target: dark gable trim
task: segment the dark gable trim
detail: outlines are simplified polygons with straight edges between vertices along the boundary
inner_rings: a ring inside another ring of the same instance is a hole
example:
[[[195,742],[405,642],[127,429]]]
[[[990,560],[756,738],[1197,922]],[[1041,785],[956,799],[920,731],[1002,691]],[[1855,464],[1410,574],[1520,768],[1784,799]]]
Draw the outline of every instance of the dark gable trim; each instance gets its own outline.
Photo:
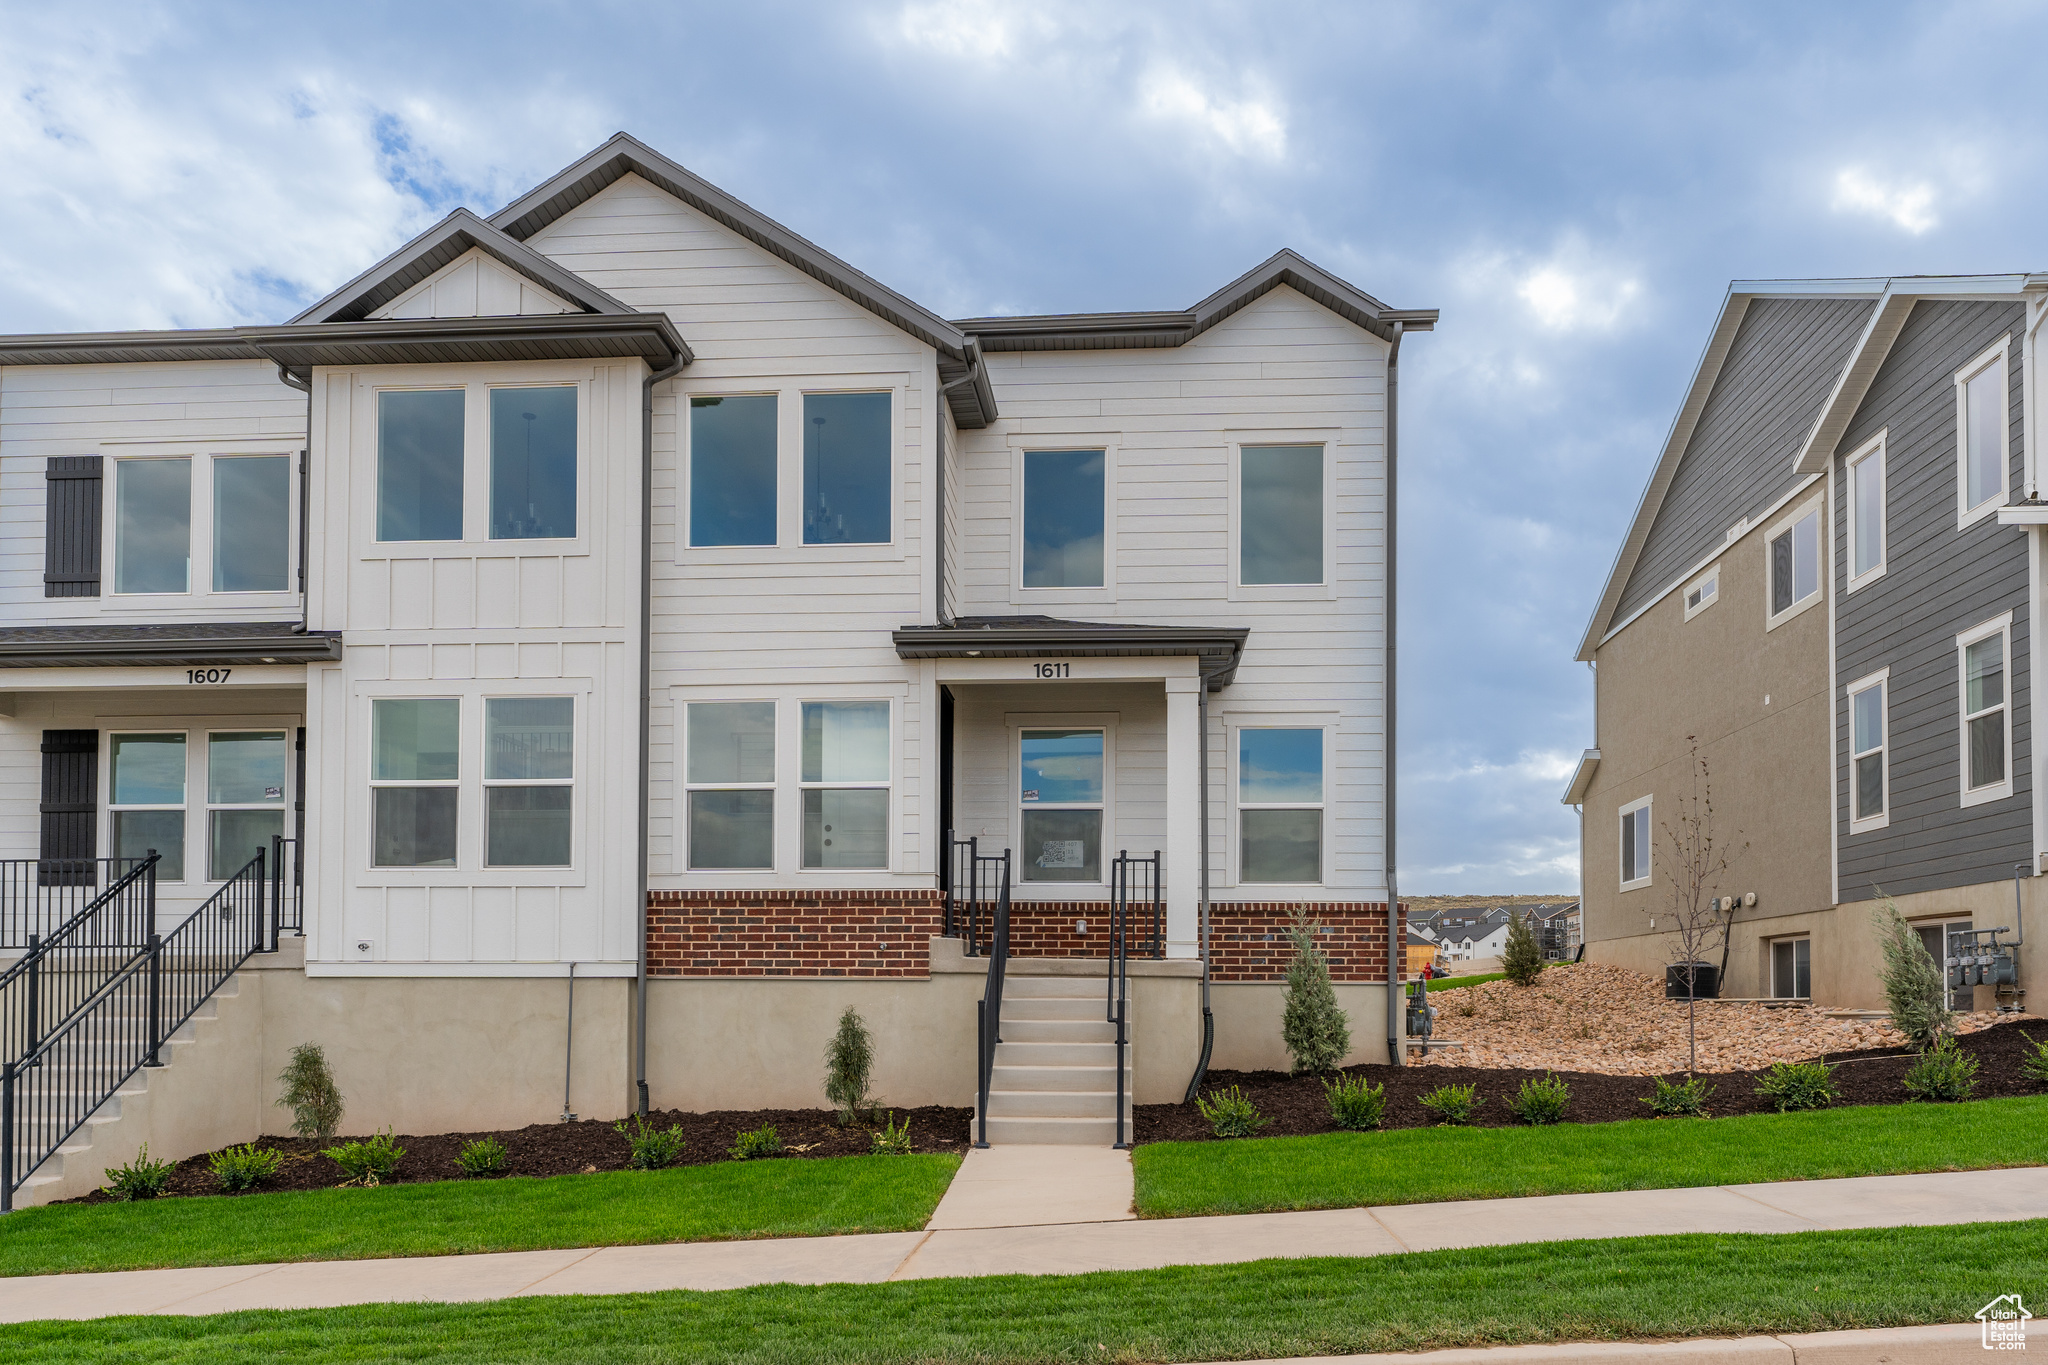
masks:
[[[341,660],[341,635],[334,632],[294,633],[290,623],[226,623],[177,626],[120,626],[0,628],[0,669],[54,667],[176,666],[184,667],[284,665]]]
[[[1216,690],[1232,682],[1249,634],[1248,628],[1206,628],[1061,621],[1042,617],[962,618],[949,626],[918,626],[896,629],[891,636],[899,657],[907,659],[990,658],[1196,656],[1208,690]]]

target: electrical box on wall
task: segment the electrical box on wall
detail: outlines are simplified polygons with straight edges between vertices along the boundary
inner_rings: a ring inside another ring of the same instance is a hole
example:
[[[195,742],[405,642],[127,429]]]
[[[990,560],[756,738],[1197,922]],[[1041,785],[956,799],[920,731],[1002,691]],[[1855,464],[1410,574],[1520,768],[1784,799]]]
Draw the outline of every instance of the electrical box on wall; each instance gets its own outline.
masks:
[[[351,942],[351,960],[361,962],[370,962],[375,960],[374,947],[374,941],[369,939],[358,939]]]

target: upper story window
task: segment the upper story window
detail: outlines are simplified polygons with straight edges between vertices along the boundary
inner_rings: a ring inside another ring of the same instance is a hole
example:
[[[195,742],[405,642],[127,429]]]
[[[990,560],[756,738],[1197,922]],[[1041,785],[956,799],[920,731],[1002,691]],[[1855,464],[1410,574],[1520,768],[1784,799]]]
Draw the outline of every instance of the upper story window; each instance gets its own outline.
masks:
[[[1324,446],[1246,446],[1240,452],[1238,580],[1241,585],[1319,585],[1324,583]]]
[[[1848,685],[1851,734],[1851,833],[1884,827],[1888,823],[1887,716],[1888,674],[1888,670]]]
[[[892,399],[888,392],[805,394],[804,400],[802,536],[806,545],[889,543],[892,538]]]
[[[1848,586],[1853,589],[1884,573],[1886,557],[1885,442],[1881,437],[1851,456],[1846,463],[1849,554]]]
[[[283,592],[291,590],[292,460],[288,455],[212,455],[200,456],[136,456],[115,458],[113,511],[114,593],[126,595]],[[211,553],[194,575],[195,546],[205,546]]]
[[[1766,537],[1768,594],[1767,601],[1767,629],[1775,626],[1821,598],[1820,549],[1820,506],[1816,501],[1801,508],[1770,529]]]
[[[487,538],[492,540],[569,539],[578,535],[578,391],[574,385],[488,387],[484,407],[488,421]],[[465,539],[468,388],[433,389],[388,389],[377,392],[377,540],[381,542],[457,542]]]
[[[1957,636],[1960,670],[1962,805],[1967,806],[2011,796],[2011,733],[2008,718],[2007,662],[2010,657],[2010,612]]]
[[[435,390],[386,390],[378,393],[378,478],[377,539],[381,541],[460,541],[463,537],[464,432],[466,393],[460,388]]]
[[[1024,588],[1099,588],[1105,586],[1106,452],[1101,449],[1031,450],[1023,452],[1023,522],[1021,583]]]
[[[1645,797],[1621,808],[1619,819],[1619,856],[1620,890],[1624,891],[1649,886],[1652,873],[1651,819],[1654,798]]]
[[[880,869],[888,867],[891,753],[890,703],[886,700],[801,702],[802,864],[805,869]]]
[[[495,539],[568,539],[577,535],[577,389],[573,386],[494,388],[490,392],[490,538]]]
[[[1684,619],[1689,620],[1718,601],[1719,583],[1719,568],[1717,564],[1687,587],[1684,600]]]
[[[1103,826],[1105,803],[1105,732],[1098,728],[1077,729],[1027,729],[1020,732],[1020,881],[1101,883]]]
[[[1239,728],[1237,785],[1240,832],[1239,882],[1312,884],[1322,881],[1323,814],[1325,798],[1324,731],[1320,728]]]
[[[2006,500],[2008,467],[2008,416],[2006,394],[2006,343],[2002,343],[1974,360],[1954,377],[1957,386],[1959,527],[1974,523]]]
[[[776,705],[773,701],[689,702],[685,709],[685,750],[687,866],[693,870],[766,870],[774,867],[775,743]]]
[[[211,461],[213,481],[213,591],[218,592],[281,592],[290,589],[291,459],[286,456],[215,456]]]
[[[694,396],[690,399],[689,542],[691,546],[774,546],[777,542],[778,398],[772,395]]]
[[[147,458],[116,461],[115,524],[115,592],[144,594],[185,593],[191,591],[191,458]]]

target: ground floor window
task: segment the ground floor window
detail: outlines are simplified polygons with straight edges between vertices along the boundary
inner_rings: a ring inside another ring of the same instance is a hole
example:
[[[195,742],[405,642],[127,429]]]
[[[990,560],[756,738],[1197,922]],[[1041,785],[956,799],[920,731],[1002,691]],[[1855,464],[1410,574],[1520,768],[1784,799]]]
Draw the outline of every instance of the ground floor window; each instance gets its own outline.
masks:
[[[567,867],[573,860],[574,699],[570,697],[521,697],[485,698],[485,865],[496,867]]]
[[[693,870],[766,870],[774,867],[775,746],[776,702],[770,701],[692,702],[685,707],[685,754],[687,866]]]
[[[247,865],[259,850],[269,854],[274,837],[283,835],[288,760],[286,731],[211,732],[207,737],[208,875],[211,880],[227,880]]]
[[[1019,741],[1020,881],[1102,883],[1102,849],[1106,796],[1106,732],[1098,728],[1022,729]]]
[[[1237,788],[1239,831],[1239,882],[1246,883],[1314,884],[1323,881],[1324,767],[1324,730],[1319,727],[1241,727],[1237,732]]]
[[[1811,999],[1810,965],[1811,955],[1811,941],[1807,938],[1774,941],[1770,945],[1771,995],[1779,999]]]
[[[802,862],[804,869],[883,869],[888,866],[891,756],[890,702],[884,700],[802,702],[800,706]]]
[[[453,698],[391,698],[372,702],[372,864],[381,867],[455,867],[457,858],[460,757],[460,701]]]
[[[180,732],[113,734],[110,738],[109,808],[111,817],[111,853],[115,858],[144,858],[153,848],[160,856],[156,874],[160,881],[183,881],[187,782],[187,734]]]

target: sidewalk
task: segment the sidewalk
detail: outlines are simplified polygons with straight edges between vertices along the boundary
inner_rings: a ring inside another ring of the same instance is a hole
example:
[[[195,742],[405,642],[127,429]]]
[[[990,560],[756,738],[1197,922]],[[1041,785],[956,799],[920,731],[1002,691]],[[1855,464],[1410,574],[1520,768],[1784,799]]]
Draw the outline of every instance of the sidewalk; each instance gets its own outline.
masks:
[[[893,1280],[1002,1274],[1061,1274],[1318,1256],[1357,1256],[1531,1242],[1697,1232],[1777,1232],[2048,1218],[2048,1167],[1144,1221],[1130,1216],[1128,1157],[1084,1148],[996,1148],[972,1154],[926,1232],[0,1278],[0,1322],[132,1314],[206,1314],[260,1308],[295,1309],[400,1301],[466,1302],[526,1295],[609,1294],[677,1289],[718,1290],[767,1283],[878,1283]],[[1015,1223],[1027,1169],[1044,1218],[1080,1218],[1068,1222]],[[1068,1161],[1076,1198],[1048,1202],[1042,1181],[1059,1180]]]

